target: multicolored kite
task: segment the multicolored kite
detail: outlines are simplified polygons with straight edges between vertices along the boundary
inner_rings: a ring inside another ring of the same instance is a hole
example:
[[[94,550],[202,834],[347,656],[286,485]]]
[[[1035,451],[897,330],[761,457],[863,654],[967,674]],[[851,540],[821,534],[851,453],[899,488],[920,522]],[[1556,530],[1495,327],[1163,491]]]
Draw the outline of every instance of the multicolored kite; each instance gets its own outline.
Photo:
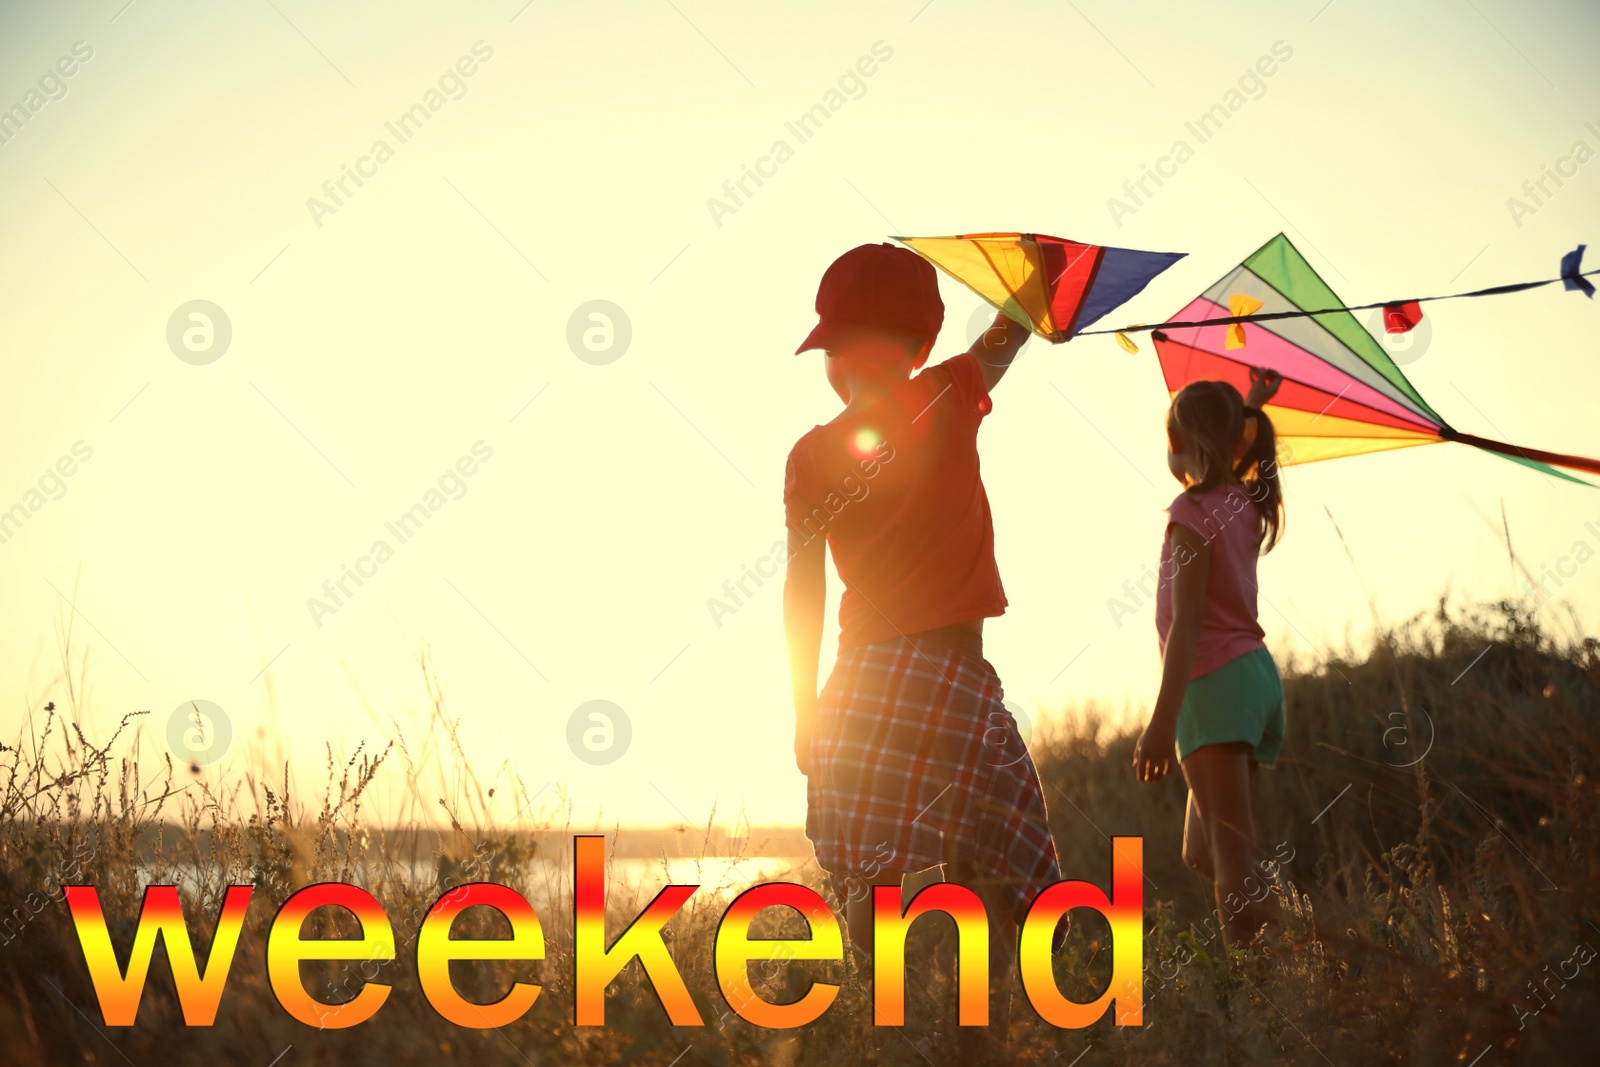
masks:
[[[1454,430],[1418,393],[1376,338],[1363,327],[1281,232],[1151,334],[1170,393],[1195,380],[1223,380],[1248,393],[1250,367],[1259,366],[1280,372],[1284,382],[1266,410],[1278,434],[1283,464],[1292,464],[1455,440],[1552,475],[1589,485],[1551,465],[1600,475],[1600,461],[1504,444]],[[1414,308],[1397,306],[1389,322],[1408,329]],[[1252,321],[1227,322],[1244,314]],[[1214,318],[1224,322],[1194,325]]]
[[[1014,233],[986,233],[939,237],[894,237],[1022,325],[1055,344],[1064,342],[1141,291],[1151,280],[1185,255],[1091,245],[1046,235]]]

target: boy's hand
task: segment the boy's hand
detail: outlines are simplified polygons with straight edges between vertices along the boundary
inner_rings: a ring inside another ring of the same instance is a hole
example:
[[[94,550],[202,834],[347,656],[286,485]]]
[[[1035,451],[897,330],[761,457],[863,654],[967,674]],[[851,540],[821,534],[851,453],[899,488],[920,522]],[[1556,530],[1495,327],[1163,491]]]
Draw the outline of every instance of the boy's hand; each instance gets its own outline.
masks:
[[[817,701],[812,700],[804,707],[796,707],[796,723],[794,739],[794,752],[796,765],[802,774],[809,777],[812,767],[810,749],[813,736]]]
[[[1259,409],[1276,394],[1282,382],[1282,376],[1277,371],[1262,367],[1252,367],[1249,373],[1251,387],[1245,402],[1247,407]]]
[[[1134,752],[1133,765],[1137,781],[1149,783],[1160,781],[1168,775],[1177,762],[1175,742],[1175,726],[1154,718],[1142,734]]]
[[[797,723],[794,741],[794,750],[796,765],[802,775],[809,777],[811,770],[811,758],[810,754],[811,734],[809,727]]]

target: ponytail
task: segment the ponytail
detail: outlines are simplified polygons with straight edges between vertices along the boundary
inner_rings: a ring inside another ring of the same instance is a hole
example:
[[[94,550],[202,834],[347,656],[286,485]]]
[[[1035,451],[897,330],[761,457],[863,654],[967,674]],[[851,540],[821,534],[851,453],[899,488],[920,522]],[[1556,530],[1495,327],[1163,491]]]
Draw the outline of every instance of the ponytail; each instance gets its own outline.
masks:
[[[1234,470],[1257,509],[1262,556],[1271,551],[1281,538],[1285,520],[1285,510],[1282,486],[1279,476],[1275,429],[1270,418],[1258,408],[1245,407],[1239,451]]]
[[[1191,490],[1207,490],[1217,485],[1230,473],[1239,480],[1256,509],[1262,555],[1270,551],[1280,540],[1285,522],[1284,501],[1279,473],[1275,430],[1270,418],[1260,409],[1247,407],[1236,387],[1224,381],[1200,380],[1183,387],[1174,397],[1168,411],[1167,430],[1174,453],[1190,447],[1201,465],[1199,481],[1187,487]]]

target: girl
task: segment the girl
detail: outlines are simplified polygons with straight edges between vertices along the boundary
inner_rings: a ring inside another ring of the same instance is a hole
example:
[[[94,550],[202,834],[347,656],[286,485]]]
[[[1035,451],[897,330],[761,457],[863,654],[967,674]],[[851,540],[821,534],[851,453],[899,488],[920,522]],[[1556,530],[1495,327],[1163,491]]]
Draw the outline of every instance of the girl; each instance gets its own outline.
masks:
[[[1259,408],[1276,393],[1281,380],[1275,372],[1253,369],[1248,401],[1230,383],[1211,381],[1192,382],[1174,397],[1167,416],[1168,468],[1185,489],[1171,504],[1159,572],[1156,618],[1163,656],[1162,681],[1153,713],[1133,755],[1139,781],[1159,782],[1179,761],[1189,789],[1183,844],[1184,862],[1214,884],[1217,911],[1229,943],[1254,935],[1263,919],[1253,904],[1262,881],[1252,871],[1258,856],[1249,792],[1256,766],[1274,764],[1284,736],[1283,690],[1257,618],[1256,559],[1276,545],[1285,522],[1272,422]]]

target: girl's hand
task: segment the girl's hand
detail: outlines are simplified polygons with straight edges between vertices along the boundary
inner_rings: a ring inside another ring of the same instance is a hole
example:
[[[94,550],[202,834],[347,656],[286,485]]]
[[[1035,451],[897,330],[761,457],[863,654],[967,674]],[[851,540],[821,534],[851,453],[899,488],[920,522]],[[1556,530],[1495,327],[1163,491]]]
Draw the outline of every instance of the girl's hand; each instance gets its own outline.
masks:
[[[1134,753],[1133,766],[1137,781],[1151,783],[1160,781],[1170,773],[1177,761],[1175,742],[1175,725],[1165,725],[1153,719],[1142,734]]]
[[[1246,402],[1247,407],[1260,408],[1275,395],[1282,383],[1282,376],[1277,371],[1262,367],[1251,367],[1249,374],[1251,386]]]

